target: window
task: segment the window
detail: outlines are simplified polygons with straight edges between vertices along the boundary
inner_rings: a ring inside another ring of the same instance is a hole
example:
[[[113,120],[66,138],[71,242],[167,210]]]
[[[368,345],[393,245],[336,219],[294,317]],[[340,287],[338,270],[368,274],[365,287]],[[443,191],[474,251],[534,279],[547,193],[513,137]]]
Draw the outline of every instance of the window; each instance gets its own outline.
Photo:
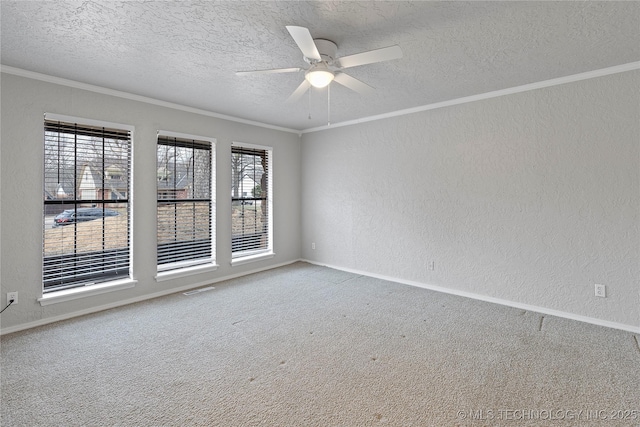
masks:
[[[211,263],[215,263],[215,236],[213,224],[214,215],[213,206],[213,180],[212,167],[214,159],[214,140],[162,131],[158,133],[157,146],[157,256],[158,272],[162,272]]]
[[[251,145],[234,143],[232,147],[232,250],[232,260],[244,259],[258,255],[267,254],[272,254],[272,187],[271,164],[272,148]]]
[[[81,123],[62,116],[46,115],[44,123],[44,191],[43,228],[43,293],[59,290],[130,278],[130,199],[131,139],[132,127],[88,121]]]

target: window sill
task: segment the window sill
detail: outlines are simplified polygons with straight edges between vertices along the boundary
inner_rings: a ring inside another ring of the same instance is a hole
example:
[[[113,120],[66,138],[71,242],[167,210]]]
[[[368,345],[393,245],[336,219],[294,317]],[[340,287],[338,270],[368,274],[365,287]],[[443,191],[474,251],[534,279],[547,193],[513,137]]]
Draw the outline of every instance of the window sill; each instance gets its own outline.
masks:
[[[266,252],[268,253],[263,253],[241,257],[232,260],[231,263],[232,266],[236,266],[272,258],[275,256],[275,252]]]
[[[219,266],[215,264],[207,264],[205,265],[200,265],[191,267],[187,267],[163,272],[158,272],[155,278],[157,282],[159,282],[198,274],[215,271]]]
[[[134,287],[138,280],[130,279],[122,279],[94,285],[70,289],[57,291],[45,294],[40,298],[38,300],[42,306],[78,299],[100,294]]]

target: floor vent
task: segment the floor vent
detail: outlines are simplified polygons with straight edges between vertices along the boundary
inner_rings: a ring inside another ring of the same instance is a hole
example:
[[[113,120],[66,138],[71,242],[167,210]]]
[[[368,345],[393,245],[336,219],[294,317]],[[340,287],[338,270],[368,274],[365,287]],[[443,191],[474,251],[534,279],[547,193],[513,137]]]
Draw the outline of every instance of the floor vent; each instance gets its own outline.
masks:
[[[186,292],[182,293],[185,295],[192,295],[211,290],[216,289],[213,287],[204,287],[206,288],[202,288],[193,290]]]

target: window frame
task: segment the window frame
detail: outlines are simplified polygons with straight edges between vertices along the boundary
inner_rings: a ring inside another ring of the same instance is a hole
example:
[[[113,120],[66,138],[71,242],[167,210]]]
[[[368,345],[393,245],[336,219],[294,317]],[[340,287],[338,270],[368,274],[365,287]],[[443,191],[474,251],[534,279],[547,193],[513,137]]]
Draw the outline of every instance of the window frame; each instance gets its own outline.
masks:
[[[267,247],[263,249],[259,249],[238,251],[233,252],[233,243],[231,246],[231,265],[235,266],[275,257],[273,235],[273,163],[273,147],[264,145],[255,144],[233,141],[231,147],[231,159],[235,148],[253,150],[265,151],[267,158],[267,190],[266,194],[267,210]],[[233,204],[234,200],[233,193],[233,186],[231,189],[231,214],[233,211]],[[231,180],[233,184],[233,166]],[[233,231],[231,235],[233,241]]]
[[[209,144],[210,160],[209,164],[210,186],[209,202],[210,204],[209,220],[210,234],[210,256],[207,258],[177,261],[170,263],[158,264],[158,251],[156,254],[156,281],[162,281],[204,272],[215,271],[218,266],[216,263],[216,149],[217,139],[215,138],[164,130],[158,130],[156,137],[156,168],[157,166],[157,155],[161,137],[171,138],[175,138],[183,140],[190,140]],[[158,186],[157,174],[156,177],[156,252],[159,247],[158,240],[158,206],[161,200],[158,196],[160,190]]]
[[[80,127],[113,129],[123,133],[128,132],[128,152],[126,201],[127,205],[127,243],[128,271],[126,275],[108,275],[106,280],[96,280],[91,277],[86,280],[79,280],[66,286],[62,284],[57,286],[53,285],[51,290],[45,289],[45,272],[44,267],[46,259],[45,253],[46,235],[46,206],[58,203],[47,203],[47,199],[43,200],[42,239],[42,278],[41,297],[37,299],[43,306],[50,304],[132,287],[138,282],[133,277],[133,244],[132,240],[133,220],[133,171],[134,165],[133,152],[135,127],[130,125],[52,113],[45,113],[42,127],[43,155],[43,173],[42,177],[43,193],[47,194],[45,168],[44,166],[47,160],[46,153],[44,149],[47,145],[46,132],[47,122],[58,122],[72,124]],[[85,199],[78,199],[76,192],[79,188],[74,187],[74,198],[70,199],[75,207]],[[104,209],[108,209],[104,202],[108,200],[103,194],[101,198]],[[78,168],[78,159],[74,157],[73,164],[74,169]],[[109,167],[103,167],[100,173],[105,173]],[[104,160],[104,151],[100,154]],[[74,186],[79,184],[75,181]],[[74,142],[74,147],[78,144]],[[75,234],[78,229],[74,229]]]

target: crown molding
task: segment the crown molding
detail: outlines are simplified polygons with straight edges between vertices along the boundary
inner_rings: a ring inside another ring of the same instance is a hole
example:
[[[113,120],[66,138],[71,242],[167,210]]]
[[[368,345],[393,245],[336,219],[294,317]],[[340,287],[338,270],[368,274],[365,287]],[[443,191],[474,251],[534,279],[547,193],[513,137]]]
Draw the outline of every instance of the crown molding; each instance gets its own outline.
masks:
[[[0,64],[0,72],[4,73],[46,82],[94,92],[140,102],[206,116],[250,125],[275,130],[291,133],[300,134],[300,130],[282,127],[213,112],[153,98],[107,88],[35,72]]]
[[[361,118],[303,130],[299,130],[277,126],[226,115],[134,94],[34,72],[0,64],[0,72],[99,93],[197,114],[250,125],[275,130],[296,134],[300,137],[304,134],[375,121],[473,102],[509,95],[600,77],[640,69],[640,61],[629,63],[576,74],[523,85],[450,100]]]
[[[332,124],[319,127],[309,128],[301,131],[302,134],[320,131],[390,118],[457,105],[509,95],[585,80],[640,69],[640,61],[610,67],[538,82],[484,93],[455,99],[397,111]]]

